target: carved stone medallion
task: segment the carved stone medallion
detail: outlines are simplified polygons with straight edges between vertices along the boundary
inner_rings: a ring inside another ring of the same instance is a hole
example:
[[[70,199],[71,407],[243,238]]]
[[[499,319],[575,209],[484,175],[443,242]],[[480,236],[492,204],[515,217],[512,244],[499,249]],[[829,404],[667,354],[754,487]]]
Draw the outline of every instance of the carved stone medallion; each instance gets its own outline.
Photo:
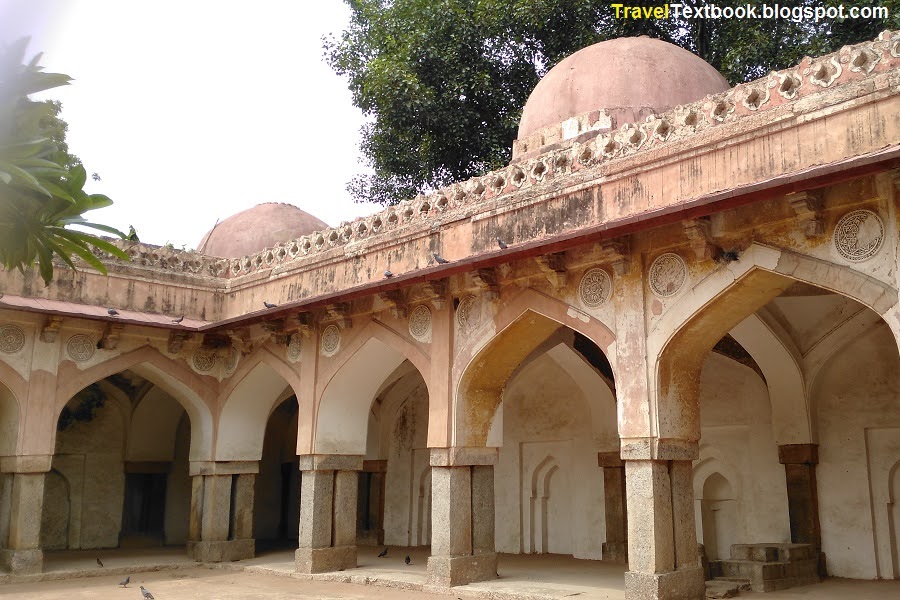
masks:
[[[91,338],[86,335],[80,334],[76,334],[69,338],[66,345],[66,351],[69,357],[76,362],[84,362],[91,359],[96,349],[96,344]]]
[[[430,311],[425,305],[420,305],[413,310],[409,318],[409,331],[413,338],[424,343],[430,341],[432,325],[432,316]]]
[[[234,346],[228,348],[226,353],[225,364],[225,370],[227,374],[233,373],[236,369],[239,361],[240,353]]]
[[[302,335],[299,333],[295,333],[290,336],[286,352],[287,359],[291,362],[298,362],[301,356],[302,342]]]
[[[858,262],[869,259],[879,251],[884,241],[884,226],[882,221],[876,213],[868,210],[857,210],[849,213],[840,219],[835,228],[833,239],[835,247],[839,254],[848,261]]]
[[[457,322],[460,329],[465,332],[470,331],[475,328],[476,322],[475,308],[477,299],[473,296],[467,296],[461,300],[457,308],[456,315]]]
[[[26,339],[25,333],[20,327],[13,325],[0,326],[0,351],[9,354],[13,354],[19,352],[24,347]]]
[[[193,368],[200,372],[209,372],[215,367],[217,356],[215,349],[199,347],[193,354],[192,359]]]
[[[329,357],[335,355],[338,351],[340,347],[341,337],[341,330],[335,325],[330,325],[322,332],[321,343],[321,350],[322,354]]]
[[[652,292],[660,298],[670,297],[678,293],[686,280],[687,270],[684,261],[677,253],[666,253],[657,257],[651,265],[649,272],[649,284]]]
[[[579,287],[579,296],[583,305],[589,308],[594,308],[603,304],[608,301],[611,295],[612,285],[611,279],[605,270],[599,268],[595,268],[587,271],[582,278]]]

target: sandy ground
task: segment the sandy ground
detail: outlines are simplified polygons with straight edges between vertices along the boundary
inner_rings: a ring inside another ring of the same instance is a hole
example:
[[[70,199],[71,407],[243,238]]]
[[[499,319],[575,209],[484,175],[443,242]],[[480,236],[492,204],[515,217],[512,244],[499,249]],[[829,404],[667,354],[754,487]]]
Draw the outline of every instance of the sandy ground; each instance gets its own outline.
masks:
[[[107,576],[23,584],[9,584],[0,586],[0,596],[33,600],[91,599],[96,600],[142,600],[139,585],[143,585],[159,600],[184,600],[201,598],[205,600],[228,600],[349,599],[371,598],[376,599],[447,600],[448,596],[361,585],[299,580],[292,578],[198,567],[194,569],[185,569],[135,574],[127,589],[117,586],[122,576]]]

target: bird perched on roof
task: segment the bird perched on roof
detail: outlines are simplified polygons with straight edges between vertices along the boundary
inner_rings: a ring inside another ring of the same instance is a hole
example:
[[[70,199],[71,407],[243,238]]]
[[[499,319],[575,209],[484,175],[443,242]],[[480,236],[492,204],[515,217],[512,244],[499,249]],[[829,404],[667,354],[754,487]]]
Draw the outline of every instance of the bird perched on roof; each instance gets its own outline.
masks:
[[[108,310],[107,311],[109,316],[118,316],[118,314],[119,314],[117,310],[113,308],[108,308]]]
[[[501,238],[497,237],[496,240],[499,247],[499,248],[504,250],[508,248],[508,244],[505,243]]]
[[[439,264],[448,264],[450,261],[444,258],[440,255],[436,253],[432,253],[433,256],[435,261]]]
[[[395,275],[389,270],[385,270],[384,273],[384,277],[387,278],[391,278]]]
[[[128,587],[127,586],[130,582],[130,576],[127,576],[124,581],[119,582],[119,584],[118,585],[124,588]]]
[[[104,567],[103,563],[102,562],[99,557],[97,559],[96,557],[96,562],[99,567]]]
[[[279,305],[271,303],[270,303],[266,301],[263,302],[265,308],[270,309],[275,308]]]
[[[405,558],[405,564],[409,565],[411,562],[411,558],[408,554]]]
[[[378,555],[379,558],[382,558],[387,556],[388,552],[388,547],[385,547]]]
[[[140,586],[140,588],[142,595],[145,600],[155,600],[153,595],[146,589],[142,586]]]
[[[185,316],[183,315],[181,315],[181,316],[177,318],[172,320],[173,323],[178,324],[179,324],[184,320]]]

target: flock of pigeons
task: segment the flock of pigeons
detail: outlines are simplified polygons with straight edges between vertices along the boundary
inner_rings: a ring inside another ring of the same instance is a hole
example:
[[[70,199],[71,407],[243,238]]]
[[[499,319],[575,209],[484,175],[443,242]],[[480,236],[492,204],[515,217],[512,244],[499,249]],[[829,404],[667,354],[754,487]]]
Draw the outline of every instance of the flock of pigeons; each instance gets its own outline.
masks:
[[[452,262],[442,257],[439,253],[432,252],[432,256],[437,264],[442,265]],[[496,241],[500,250],[506,250],[510,246],[497,236]],[[273,309],[278,307],[278,305],[264,300],[263,304],[265,309]],[[117,317],[119,314],[115,308],[108,308],[108,315],[112,317]],[[384,270],[384,279],[394,278],[395,274],[389,270]],[[172,323],[179,324],[184,320],[184,315],[172,320]]]

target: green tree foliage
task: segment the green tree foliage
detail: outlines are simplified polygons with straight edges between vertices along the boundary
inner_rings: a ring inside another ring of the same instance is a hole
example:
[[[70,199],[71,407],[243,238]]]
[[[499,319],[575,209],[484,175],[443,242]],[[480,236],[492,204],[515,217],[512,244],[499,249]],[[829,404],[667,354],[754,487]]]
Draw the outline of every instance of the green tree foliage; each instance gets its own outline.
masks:
[[[91,250],[97,249],[127,260],[127,255],[115,246],[99,237],[70,228],[74,226],[86,227],[124,237],[122,233],[113,228],[87,221],[83,216],[86,212],[113,204],[107,196],[83,192],[87,173],[78,158],[69,153],[65,140],[67,125],[59,116],[61,105],[57,102],[31,100],[30,95],[68,84],[71,79],[67,75],[42,72],[38,55],[26,63],[25,54],[28,40],[24,39],[0,50],[0,264],[7,269],[24,269],[38,263],[41,277],[48,285],[53,275],[52,257],[57,256],[74,270],[73,257],[77,257],[104,274],[106,269]]]
[[[388,204],[508,164],[521,110],[539,78],[561,59],[590,44],[617,37],[644,35],[669,41],[698,54],[719,70],[733,84],[755,79],[772,70],[795,65],[803,56],[827,53],[847,44],[874,38],[883,29],[898,26],[900,0],[882,2],[892,16],[886,20],[824,21],[691,19],[647,20],[617,19],[610,2],[591,0],[345,0],[352,10],[350,26],[338,36],[325,39],[325,58],[336,72],[347,77],[354,102],[370,120],[363,129],[362,152],[374,173],[355,177],[347,186],[355,201]],[[871,6],[871,2],[805,0],[780,3],[793,6]],[[746,1],[720,0],[718,6],[744,6]],[[640,1],[627,4],[656,6],[661,3]],[[701,6],[700,0],[684,0],[684,5]]]

